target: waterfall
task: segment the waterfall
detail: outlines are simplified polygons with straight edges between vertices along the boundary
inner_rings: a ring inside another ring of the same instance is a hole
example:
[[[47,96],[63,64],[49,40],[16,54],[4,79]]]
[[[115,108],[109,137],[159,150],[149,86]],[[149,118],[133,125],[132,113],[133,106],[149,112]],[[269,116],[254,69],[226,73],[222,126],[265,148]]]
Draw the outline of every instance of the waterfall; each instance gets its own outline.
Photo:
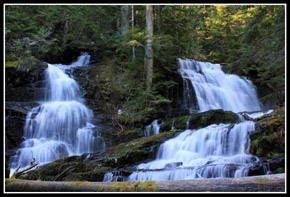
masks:
[[[250,121],[246,121],[234,125],[228,124],[210,125],[207,127],[195,130],[186,130],[176,137],[165,142],[159,148],[157,155],[156,160],[148,163],[144,163],[137,166],[138,171],[131,174],[128,178],[129,181],[138,180],[181,180],[203,178],[239,177],[246,176],[251,163],[258,160],[255,156],[248,154],[248,150],[250,141],[248,133],[254,131],[254,122]]]
[[[159,125],[158,120],[154,120],[150,125],[145,126],[144,135],[146,137],[154,135],[159,134],[159,130],[161,125],[163,124],[161,122]]]
[[[126,180],[128,181],[143,180],[176,180],[197,179],[247,176],[250,167],[259,160],[256,156],[249,154],[250,139],[248,135],[255,130],[255,123],[241,118],[240,122],[235,124],[213,124],[203,128],[191,130],[187,129],[175,137],[161,144],[157,153],[156,159],[150,162],[139,164],[136,171],[131,174]],[[187,60],[178,59],[179,72],[183,79],[183,107],[189,110],[190,113],[201,112],[214,109],[221,109],[230,111],[247,113],[250,117],[257,117],[265,114],[257,111],[262,110],[258,99],[255,87],[252,82],[244,77],[224,73],[220,65],[186,59]],[[270,113],[271,111],[265,112]]]
[[[85,153],[90,153],[104,151],[105,145],[103,140],[98,131],[98,127],[91,123],[93,119],[93,112],[84,105],[84,100],[81,96],[80,89],[78,83],[65,72],[72,74],[72,69],[88,65],[90,56],[86,53],[83,53],[78,59],[78,60],[70,65],[54,64],[48,64],[48,67],[45,71],[46,82],[45,87],[46,99],[42,103],[42,104],[32,109],[27,116],[24,129],[24,134],[23,138],[25,139],[17,151],[15,156],[11,157],[10,163],[11,173],[19,166],[23,168],[30,165],[30,162],[35,158],[37,163],[44,164],[66,156],[77,155]]]
[[[262,109],[258,99],[255,87],[249,79],[232,74],[225,74],[222,69],[221,65],[207,62],[201,62],[189,59],[183,60],[179,58],[177,60],[179,67],[178,71],[184,80],[183,106],[191,111],[197,110],[201,112],[213,109],[221,109],[235,112],[248,111],[258,111]]]

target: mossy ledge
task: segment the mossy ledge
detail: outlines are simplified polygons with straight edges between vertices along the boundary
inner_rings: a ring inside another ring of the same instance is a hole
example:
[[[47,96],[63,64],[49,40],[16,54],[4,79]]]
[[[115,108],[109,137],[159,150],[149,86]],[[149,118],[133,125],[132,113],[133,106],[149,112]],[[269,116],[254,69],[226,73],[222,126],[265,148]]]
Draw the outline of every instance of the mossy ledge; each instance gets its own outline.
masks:
[[[160,127],[160,132],[170,131],[173,123],[174,128],[177,129],[186,129],[187,127],[190,129],[197,129],[202,128],[208,126],[212,124],[229,123],[234,123],[238,121],[238,115],[231,111],[225,111],[221,109],[216,109],[218,110],[211,110],[195,114],[189,115],[185,115],[180,117],[172,118],[168,120],[163,124]]]

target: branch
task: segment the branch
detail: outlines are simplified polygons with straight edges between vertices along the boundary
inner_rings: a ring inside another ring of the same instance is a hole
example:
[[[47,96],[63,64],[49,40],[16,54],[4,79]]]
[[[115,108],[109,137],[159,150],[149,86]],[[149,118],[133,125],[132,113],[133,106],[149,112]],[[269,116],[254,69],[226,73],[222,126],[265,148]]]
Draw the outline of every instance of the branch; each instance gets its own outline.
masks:
[[[116,123],[120,126],[121,130],[117,133],[115,134],[111,134],[112,136],[116,136],[120,134],[124,131],[124,129],[118,121],[114,118],[111,118],[116,121],[114,122],[118,122]]]
[[[15,177],[23,173],[24,172],[29,170],[33,168],[34,167],[40,163],[35,163],[35,159],[34,157],[32,162],[31,160],[31,165],[28,167],[20,171],[18,170],[22,167],[20,166],[18,167],[11,177],[13,179],[17,178]]]
[[[56,177],[54,180],[55,181],[57,181],[61,179],[69,170],[73,169],[73,166],[70,166],[67,168],[62,172],[58,175]]]

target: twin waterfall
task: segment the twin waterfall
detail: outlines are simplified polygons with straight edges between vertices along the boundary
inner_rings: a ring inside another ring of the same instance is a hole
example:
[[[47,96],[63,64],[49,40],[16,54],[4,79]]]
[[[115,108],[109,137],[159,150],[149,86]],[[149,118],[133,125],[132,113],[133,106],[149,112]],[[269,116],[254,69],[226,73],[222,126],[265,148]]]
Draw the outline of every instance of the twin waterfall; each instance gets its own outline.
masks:
[[[91,57],[86,53],[78,58],[78,60],[70,65],[52,64],[48,64],[48,67],[45,71],[46,82],[45,89],[45,101],[41,102],[42,104],[32,109],[30,113],[27,116],[24,131],[24,141],[14,157],[11,158],[10,166],[11,168],[11,175],[18,166],[24,168],[30,164],[34,157],[38,163],[43,164],[48,163],[63,157],[73,155],[79,155],[85,153],[92,153],[105,150],[105,145],[103,139],[99,134],[96,126],[91,123],[93,120],[93,112],[85,106],[82,97],[78,83],[65,72],[69,72],[70,75],[74,69],[78,67],[87,66]]]
[[[93,112],[85,106],[79,86],[72,76],[73,71],[76,67],[87,66],[91,57],[87,54],[83,54],[78,60],[70,65],[49,64],[46,73],[45,100],[28,114],[24,130],[24,141],[21,147],[10,160],[11,174],[19,165],[23,168],[30,165],[34,157],[38,163],[45,164],[66,156],[88,153],[100,152],[105,150],[105,144],[96,127],[93,123]],[[124,181],[145,180],[173,180],[196,179],[228,177],[240,177],[248,175],[248,170],[252,163],[259,159],[248,152],[250,143],[249,134],[254,131],[254,122],[242,120],[235,124],[213,124],[204,128],[193,130],[187,129],[174,138],[163,143],[159,149],[155,160],[148,163],[143,163],[137,166],[137,170],[127,177]],[[261,106],[258,100],[255,87],[252,82],[243,77],[235,75],[225,74],[219,64],[214,64],[185,59],[187,60],[178,59],[179,72],[183,79],[183,107],[191,113],[201,112],[213,109],[221,109],[236,112],[248,112],[261,111]],[[161,121],[154,120],[152,124],[146,127],[145,137],[158,134]],[[104,178],[104,182],[112,178],[113,174],[107,173]]]

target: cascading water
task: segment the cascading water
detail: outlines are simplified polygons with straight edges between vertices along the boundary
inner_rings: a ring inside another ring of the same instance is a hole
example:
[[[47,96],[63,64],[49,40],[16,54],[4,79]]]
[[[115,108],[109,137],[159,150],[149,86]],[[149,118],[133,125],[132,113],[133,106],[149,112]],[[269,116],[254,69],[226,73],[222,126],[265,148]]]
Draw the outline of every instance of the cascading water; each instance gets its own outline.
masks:
[[[236,124],[213,124],[201,129],[193,130],[188,129],[184,131],[176,137],[165,142],[160,146],[155,160],[148,163],[143,163],[137,166],[137,170],[124,180],[128,181],[143,180],[174,180],[197,179],[211,178],[234,177],[240,177],[247,176],[249,168],[255,162],[259,159],[249,153],[250,140],[249,135],[255,129],[253,121],[247,121],[243,120]],[[178,59],[179,69],[178,71],[184,80],[184,90],[183,101],[184,107],[191,112],[201,112],[213,109],[218,109],[229,110],[235,112],[250,112],[262,110],[258,99],[255,88],[252,82],[243,77],[233,75],[225,74],[222,70],[220,65],[189,60]],[[251,115],[256,117],[263,114],[256,114]]]
[[[79,86],[76,81],[69,76],[65,71],[69,72],[77,67],[86,66],[88,65],[90,56],[85,53],[77,59],[78,60],[70,65],[52,64],[48,64],[48,68],[45,70],[46,82],[46,98],[44,102],[37,107],[33,108],[27,116],[24,131],[24,141],[21,146],[17,151],[16,155],[12,157],[10,161],[11,173],[19,166],[23,168],[30,165],[30,162],[35,158],[37,163],[44,164],[53,161],[62,157],[73,155],[79,155],[85,153],[90,153],[104,151],[105,145],[101,136],[99,135],[97,127],[91,123],[93,119],[93,115],[92,110],[88,109],[83,102],[84,100],[81,95]]]
[[[252,82],[244,77],[242,77],[232,74],[225,74],[222,69],[221,65],[217,64],[212,64],[208,62],[201,62],[189,59],[183,60],[177,59],[179,67],[178,71],[181,75],[184,81],[184,86],[183,105],[191,111],[196,110],[201,112],[213,109],[218,109],[229,110],[234,112],[249,111],[257,111],[261,110],[261,106],[258,100],[256,89]]]
[[[154,120],[151,124],[146,126],[145,129],[144,133],[145,137],[146,137],[158,134],[159,132],[160,127],[162,123],[158,123],[158,120]]]
[[[203,178],[236,177],[246,176],[251,163],[258,159],[252,155],[248,154],[249,140],[248,132],[254,131],[254,123],[251,121],[246,121],[235,125],[227,124],[214,124],[204,128],[196,130],[186,130],[176,137],[167,141],[161,145],[157,154],[157,159],[151,162],[138,165],[138,171],[131,174],[128,178],[129,181],[138,180],[179,180]]]

